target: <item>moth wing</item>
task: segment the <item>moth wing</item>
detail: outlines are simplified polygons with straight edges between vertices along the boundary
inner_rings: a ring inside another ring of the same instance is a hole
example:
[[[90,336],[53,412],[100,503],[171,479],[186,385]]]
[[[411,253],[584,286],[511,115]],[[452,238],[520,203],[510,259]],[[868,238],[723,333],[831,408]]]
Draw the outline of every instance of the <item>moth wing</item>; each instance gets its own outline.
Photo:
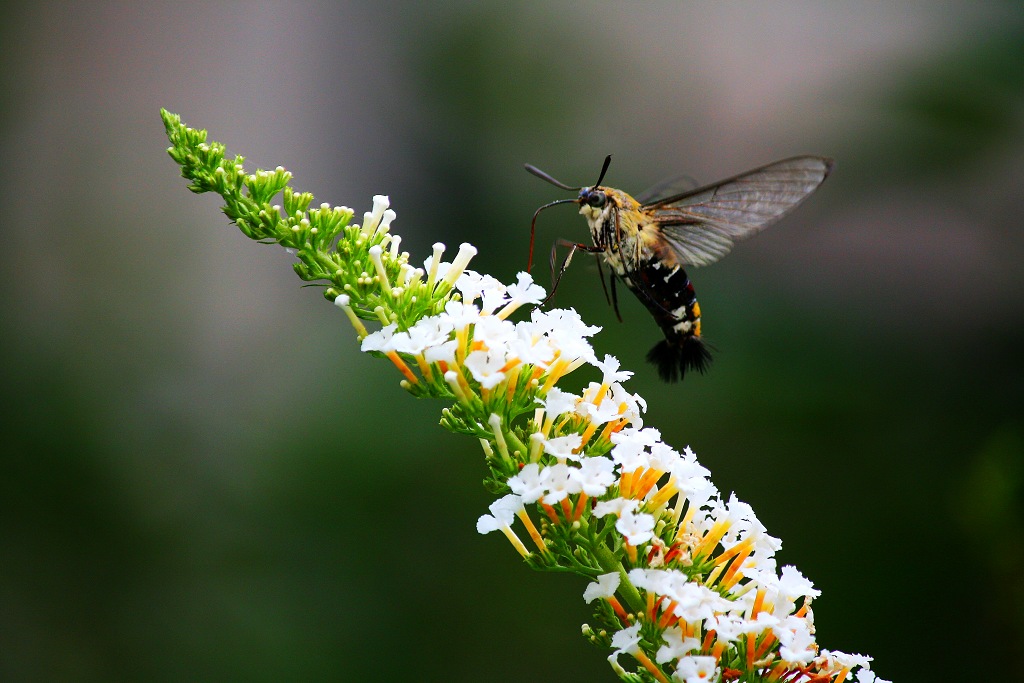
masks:
[[[643,209],[653,213],[665,239],[682,263],[693,266],[711,265],[730,252],[735,243],[754,235],[786,215],[811,194],[826,178],[832,167],[831,159],[803,156],[779,161],[720,182],[643,205]]]
[[[669,177],[633,197],[642,205],[648,205],[658,203],[667,197],[678,196],[688,192],[698,187],[700,183],[689,175],[678,175],[680,176]]]

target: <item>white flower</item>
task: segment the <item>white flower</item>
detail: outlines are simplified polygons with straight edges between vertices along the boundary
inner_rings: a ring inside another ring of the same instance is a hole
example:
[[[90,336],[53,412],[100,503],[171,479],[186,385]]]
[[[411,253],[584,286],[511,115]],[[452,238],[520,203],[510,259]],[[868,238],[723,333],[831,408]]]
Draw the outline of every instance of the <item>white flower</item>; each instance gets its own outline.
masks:
[[[589,363],[595,359],[592,348],[586,338],[594,334],[602,328],[585,325],[577,313],[571,309],[554,309],[550,311],[541,311],[535,308],[531,313],[531,319],[538,330],[557,340],[557,344],[562,356],[568,359],[579,359]]]
[[[519,473],[510,478],[507,482],[512,492],[520,496],[524,504],[534,503],[544,495],[546,482],[541,477],[540,466],[536,463],[529,463],[522,468]]]
[[[683,493],[691,505],[698,509],[706,507],[713,500],[717,500],[719,496],[718,490],[709,480],[701,477],[693,477],[684,480],[682,479],[677,480],[677,486]]]
[[[663,664],[680,658],[687,655],[692,651],[700,647],[701,643],[697,638],[691,637],[684,637],[682,629],[678,626],[672,626],[665,630],[662,636],[667,643],[657,650],[656,659],[657,662]]]
[[[652,539],[655,522],[653,515],[645,513],[635,513],[631,511],[623,511],[616,523],[616,528],[626,539],[630,545],[638,546]]]
[[[526,304],[539,304],[544,300],[546,293],[545,289],[539,285],[535,284],[531,275],[525,272],[520,272],[517,276],[517,283],[509,285],[506,291],[512,306],[517,307]]]
[[[592,456],[582,458],[580,468],[572,470],[571,474],[575,479],[584,493],[591,497],[598,497],[604,494],[610,486],[615,483],[614,464],[609,458]]]
[[[450,365],[455,363],[455,354],[458,347],[458,342],[454,339],[443,343],[426,348],[423,353],[425,361],[429,363],[435,363],[444,362]]]
[[[383,217],[385,211],[389,206],[389,200],[388,196],[382,195],[375,195],[373,198],[373,206],[372,211],[364,213],[361,231],[364,235],[371,236],[375,233]]]
[[[618,406],[614,401],[606,400],[601,401],[600,405],[590,401],[583,400],[577,405],[576,409],[577,413],[584,415],[590,422],[596,425],[601,425],[618,418],[620,414]]]
[[[521,363],[528,364],[544,368],[548,367],[554,357],[556,348],[547,336],[534,334],[531,322],[520,322],[515,324],[515,336],[509,343],[511,356],[518,358]]]
[[[531,319],[535,325],[549,333],[557,332],[561,334],[583,338],[592,336],[601,330],[601,326],[587,326],[576,311],[571,309],[553,309],[545,312],[535,308],[531,313]]]
[[[514,494],[509,494],[493,502],[489,507],[492,515],[483,515],[478,519],[477,526],[478,533],[483,534],[510,527],[514,522],[516,513],[524,509],[522,499]]]
[[[456,330],[464,328],[476,323],[481,319],[481,313],[479,308],[474,305],[458,301],[450,300],[445,305],[444,313],[441,314],[442,324],[449,325]]]
[[[652,427],[640,428],[634,428],[630,427],[622,430],[611,437],[612,442],[616,444],[625,443],[633,443],[642,448],[649,448],[661,441],[661,436],[660,431]]]
[[[813,584],[800,573],[795,567],[785,566],[782,570],[782,578],[778,577],[775,572],[774,561],[769,555],[759,559],[755,566],[745,566],[743,572],[746,577],[767,589],[769,597],[775,606],[773,611],[776,616],[785,616],[793,613],[796,607],[796,603],[799,598],[806,598],[805,602],[820,595],[820,591],[813,588]]]
[[[557,464],[546,468],[541,472],[545,485],[545,492],[543,496],[543,501],[550,505],[562,500],[569,495],[579,493],[580,489],[579,483],[571,476],[571,471],[575,469],[565,464]]]
[[[625,512],[634,510],[638,508],[640,503],[634,499],[615,498],[610,500],[598,502],[594,509],[594,515],[599,518],[610,514],[614,514],[620,516]]]
[[[424,270],[428,275],[428,284],[436,283],[438,275],[443,276],[450,264],[441,262],[441,258],[446,248],[444,243],[439,242],[432,244],[432,255],[424,261]]]
[[[609,662],[616,674],[623,678],[628,674],[618,662],[618,656],[623,653],[633,654],[639,652],[639,644],[640,638],[639,631],[642,624],[638,622],[632,626],[614,633],[611,644],[615,649],[608,657]]]
[[[488,351],[480,350],[469,353],[464,361],[464,365],[484,389],[492,389],[505,379],[505,374],[499,370],[505,365],[505,358],[497,356]]]
[[[554,386],[543,399],[537,399],[543,404],[546,415],[550,418],[554,418],[564,413],[574,410],[576,404],[580,399],[580,397],[562,390]]]
[[[362,340],[361,349],[364,353],[373,351],[386,352],[393,351],[394,349],[391,343],[398,324],[392,323],[381,329],[368,335]]]
[[[675,572],[674,570],[668,570],[636,568],[628,571],[628,577],[635,587],[653,593],[664,594],[670,591]]]
[[[714,629],[721,640],[736,641],[741,635],[750,634],[759,634],[771,629],[779,624],[780,620],[768,612],[759,612],[756,619],[746,619],[737,614],[717,614],[708,618],[705,623],[705,628],[709,630]]]
[[[649,462],[651,468],[664,472],[671,472],[677,463],[681,458],[678,452],[662,442],[658,442],[652,447]]]
[[[749,621],[738,615],[732,614],[718,614],[712,616],[705,621],[705,628],[708,630],[714,630],[718,638],[725,641],[734,642],[743,634],[748,632]]]
[[[629,427],[611,435],[610,439],[615,445],[611,452],[611,456],[624,472],[631,472],[639,468],[647,468],[650,464],[650,455],[646,450],[660,443],[660,432],[652,428],[639,428]]]
[[[688,446],[677,460],[669,471],[676,478],[678,487],[685,492],[701,490],[705,489],[709,483],[710,471],[698,463],[692,451]]]
[[[373,204],[372,215],[378,220],[382,217],[385,210],[389,208],[390,204],[389,196],[385,195],[374,195],[372,199]]]
[[[727,506],[727,518],[731,524],[729,530],[723,539],[723,545],[731,545],[748,536],[751,532],[758,533],[764,532],[765,528],[757,518],[751,506],[737,498],[734,492],[730,497]]]
[[[593,364],[603,372],[602,384],[607,385],[624,381],[630,378],[634,373],[630,371],[620,371],[620,361],[613,356],[606,354],[603,361],[594,361]]]
[[[614,383],[610,385],[610,391],[612,400],[615,405],[620,406],[621,417],[626,419],[636,427],[643,427],[643,422],[641,416],[647,409],[646,401],[638,394],[633,394],[625,390],[621,384]],[[621,409],[624,403],[625,409]]]
[[[866,668],[861,668],[856,675],[856,683],[890,683],[892,682],[880,678],[872,671]]]
[[[580,460],[581,456],[573,451],[582,445],[582,436],[579,434],[569,434],[569,435],[542,440],[545,452],[558,458],[574,460]]]
[[[602,598],[606,599],[612,597],[620,584],[621,576],[618,572],[612,572],[597,576],[597,581],[589,584],[585,590],[584,594],[584,598],[587,603],[591,603],[594,599]]]
[[[397,333],[392,343],[396,351],[416,355],[421,354],[430,347],[437,346],[449,341],[453,328],[439,317],[435,316],[421,318],[407,332]]]
[[[611,457],[623,472],[632,472],[639,468],[647,468],[649,460],[649,455],[643,442],[638,438],[630,436],[621,436],[621,434],[612,434],[611,441],[616,444],[610,452]]]
[[[415,268],[406,263],[402,263],[400,267],[400,275],[401,283],[406,286],[415,281],[421,280],[425,273],[423,269],[419,268]]]
[[[782,659],[788,662],[799,664],[806,664],[813,660],[817,654],[814,638],[809,623],[804,619],[793,616],[788,616],[772,629],[781,644],[779,653]]]
[[[481,274],[471,270],[466,270],[457,280],[455,286],[463,295],[463,302],[471,303],[478,299],[488,299],[492,301],[497,297],[497,302],[491,308],[488,304],[480,307],[489,314],[496,309],[504,295],[505,285],[491,275]]]
[[[631,654],[638,651],[639,647],[640,635],[639,633],[642,623],[639,622],[632,626],[621,630],[613,634],[611,645],[616,649],[612,656],[616,656],[622,653]]]
[[[504,357],[510,350],[510,344],[516,337],[515,325],[509,321],[490,315],[483,315],[476,323],[474,328],[473,339],[482,343],[496,352],[501,353]]]
[[[452,286],[462,274],[470,261],[477,253],[476,247],[468,243],[464,243],[460,245],[460,249],[450,267],[443,276],[443,280]]]
[[[490,282],[485,282],[480,294],[480,306],[483,313],[492,314],[505,302],[505,286],[495,281],[496,285],[489,286]]]
[[[715,591],[707,587],[688,580],[682,572],[673,572],[672,580],[669,589],[665,594],[677,602],[674,613],[688,622],[696,622],[708,619],[717,613],[726,612],[732,607],[732,603]]]
[[[780,593],[791,599],[802,597],[816,598],[821,594],[819,590],[813,588],[813,583],[802,575],[802,574],[795,566],[787,565],[782,568],[779,584]]]
[[[716,679],[718,675],[716,658],[709,656],[688,656],[680,659],[677,663],[673,678],[681,683],[708,683]]]
[[[775,569],[775,564],[774,555],[782,546],[781,540],[764,532],[748,534],[748,538],[752,539],[754,543],[754,549],[748,561],[758,568],[770,568],[774,573]]]
[[[839,668],[849,668],[858,667],[870,668],[870,664],[873,658],[869,656],[857,654],[849,654],[837,651],[822,650],[820,656],[817,657],[815,662],[827,669],[832,670]]]
[[[389,231],[391,224],[397,216],[396,211],[387,208],[382,214],[379,226],[378,227],[378,231],[383,232]],[[400,243],[401,238],[396,236],[393,243],[394,247],[393,252],[398,250],[396,245]]]

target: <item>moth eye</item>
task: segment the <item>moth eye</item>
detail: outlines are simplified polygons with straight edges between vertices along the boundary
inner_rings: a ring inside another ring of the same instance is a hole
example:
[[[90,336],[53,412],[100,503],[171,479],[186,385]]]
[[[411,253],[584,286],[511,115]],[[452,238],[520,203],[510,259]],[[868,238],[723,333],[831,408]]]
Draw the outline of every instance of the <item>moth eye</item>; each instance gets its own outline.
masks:
[[[592,207],[599,208],[604,206],[607,200],[607,195],[603,192],[590,192],[586,200],[588,205]]]

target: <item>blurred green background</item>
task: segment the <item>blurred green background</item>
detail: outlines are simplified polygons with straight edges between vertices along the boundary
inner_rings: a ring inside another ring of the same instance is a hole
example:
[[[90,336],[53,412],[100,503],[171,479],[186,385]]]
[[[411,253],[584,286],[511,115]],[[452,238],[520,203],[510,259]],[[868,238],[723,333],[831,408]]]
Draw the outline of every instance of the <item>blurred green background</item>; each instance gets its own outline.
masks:
[[[779,562],[797,565],[824,593],[814,606],[824,647],[873,654],[879,674],[903,682],[974,676],[983,658],[1003,673],[1023,656],[1024,366],[1024,14],[1019,3],[771,3],[14,3],[0,28],[4,213],[0,531],[0,678],[6,681],[220,680],[612,681],[605,657],[578,635],[589,614],[578,578],[532,573],[501,538],[474,533],[487,504],[479,447],[436,426],[442,404],[409,399],[391,368],[359,353],[345,317],[293,277],[286,254],[248,242],[220,215],[215,197],[190,195],[168,156],[157,109],[163,105],[261,167],[286,166],[318,200],[368,210],[373,193],[389,193],[404,247],[422,260],[435,240],[479,245],[475,268],[509,280],[525,264],[531,211],[565,194],[522,172],[527,161],[574,185],[593,182],[605,154],[615,155],[606,183],[633,192],[680,172],[708,182],[795,153],[831,155],[838,167],[819,193],[795,214],[712,268],[691,272],[717,358],[710,374],[663,386],[642,358],[659,333],[637,301],[625,301],[621,326],[602,298],[594,266],[580,258],[557,298],[606,328],[595,344],[638,372],[629,386],[650,400],[649,420],[675,447],[692,446],[724,492],[736,491],[784,543]],[[567,208],[545,213],[537,237],[542,252],[557,236],[586,240],[584,221]]]

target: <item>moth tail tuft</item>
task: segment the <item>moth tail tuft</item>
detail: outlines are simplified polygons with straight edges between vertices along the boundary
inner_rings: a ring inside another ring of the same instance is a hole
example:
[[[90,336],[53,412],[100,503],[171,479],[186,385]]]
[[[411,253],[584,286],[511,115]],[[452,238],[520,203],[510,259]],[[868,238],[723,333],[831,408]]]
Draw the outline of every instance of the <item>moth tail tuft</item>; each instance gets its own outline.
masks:
[[[662,340],[651,349],[647,355],[647,360],[656,366],[660,378],[665,382],[674,383],[683,379],[688,371],[694,370],[703,374],[709,365],[712,359],[711,353],[701,338],[695,335],[687,335],[674,344],[666,340]]]

